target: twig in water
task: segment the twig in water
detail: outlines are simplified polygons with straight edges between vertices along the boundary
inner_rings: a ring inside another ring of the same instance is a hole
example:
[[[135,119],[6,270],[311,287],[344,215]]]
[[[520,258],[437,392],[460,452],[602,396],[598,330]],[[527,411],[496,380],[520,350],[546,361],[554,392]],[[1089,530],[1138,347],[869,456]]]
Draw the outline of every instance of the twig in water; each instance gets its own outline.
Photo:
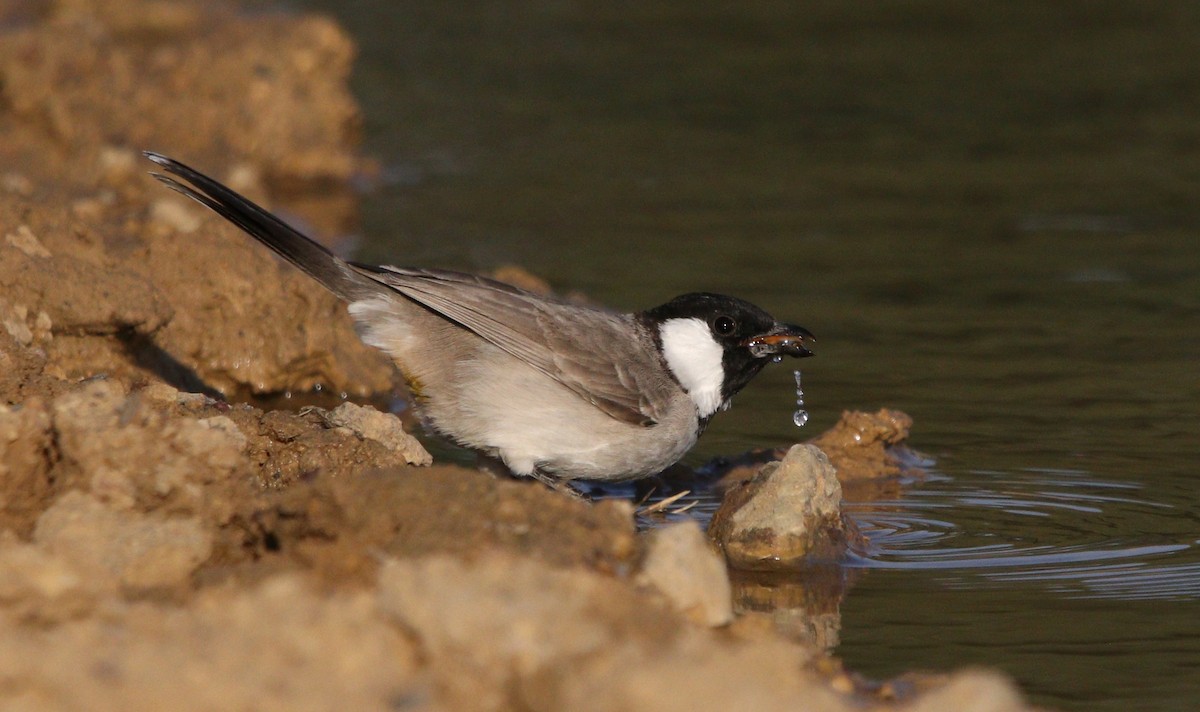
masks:
[[[690,494],[691,490],[684,490],[651,505],[639,511],[640,514],[649,514],[663,512],[670,506],[682,498]]]

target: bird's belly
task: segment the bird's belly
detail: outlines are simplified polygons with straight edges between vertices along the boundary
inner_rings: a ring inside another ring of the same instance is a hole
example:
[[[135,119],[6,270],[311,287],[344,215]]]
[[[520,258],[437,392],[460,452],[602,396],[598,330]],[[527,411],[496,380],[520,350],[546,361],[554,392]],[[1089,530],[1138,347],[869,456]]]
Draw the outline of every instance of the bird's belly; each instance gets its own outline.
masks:
[[[535,471],[567,479],[618,481],[634,479],[658,473],[678,461],[696,443],[695,430],[670,432],[660,425],[645,427],[626,424],[615,420],[593,407],[587,406],[597,414],[558,411],[559,424],[568,419],[574,424],[571,428],[558,427],[543,421],[530,421],[523,423],[518,417],[509,422],[514,426],[492,432],[490,445],[515,473],[531,474]]]
[[[673,429],[662,424],[646,427],[627,424],[613,419],[597,409],[584,403],[595,414],[575,409],[557,412],[559,426],[550,421],[512,421],[517,427],[492,433],[495,450],[515,473],[528,474],[537,471],[565,479],[620,481],[634,479],[658,473],[678,461],[696,443],[695,429]],[[562,422],[572,422],[571,428],[561,427]]]
[[[695,406],[685,396],[653,426],[645,427],[616,420],[551,378],[474,335],[402,302],[384,300],[355,303],[350,310],[363,326],[365,340],[390,354],[420,395],[419,406],[423,418],[438,431],[461,445],[500,457],[515,474],[528,475],[538,471],[566,479],[621,481],[658,473],[678,461],[695,443],[698,433]]]
[[[695,444],[698,432],[694,407],[686,398],[654,426],[634,425],[614,419],[549,377],[516,361],[485,359],[466,366],[476,372],[458,382],[475,384],[446,398],[431,397],[424,408],[434,426],[460,443],[499,456],[515,474],[529,475],[536,471],[566,479],[622,481],[658,473],[678,461]]]

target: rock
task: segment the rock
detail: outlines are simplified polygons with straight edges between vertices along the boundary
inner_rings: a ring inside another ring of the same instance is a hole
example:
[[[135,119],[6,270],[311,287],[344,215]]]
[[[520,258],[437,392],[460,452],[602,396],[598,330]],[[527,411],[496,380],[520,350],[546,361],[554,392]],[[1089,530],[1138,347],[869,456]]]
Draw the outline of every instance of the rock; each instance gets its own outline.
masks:
[[[5,88],[5,107],[18,121],[43,125],[42,133],[67,150],[116,146],[169,147],[185,155],[255,155],[268,164],[270,173],[293,180],[343,182],[359,164],[352,150],[360,114],[347,85],[354,54],[353,42],[333,21],[313,15],[287,16],[282,13],[239,13],[224,3],[57,0],[46,21],[21,23],[6,29],[4,46],[0,46],[0,80]]]
[[[62,18],[81,18],[101,23],[111,32],[124,35],[159,36],[181,33],[203,22],[204,18],[201,8],[190,3],[182,3],[169,0],[55,0],[56,13]]]
[[[50,417],[46,407],[40,399],[32,399],[20,406],[0,406],[0,526],[25,534],[32,526],[34,520],[44,507],[44,502],[54,488],[53,479],[50,475],[53,440]]]
[[[547,280],[530,272],[526,269],[518,265],[504,265],[492,271],[491,276],[497,280],[539,295],[548,296],[553,295],[553,289]]]
[[[513,708],[508,696],[511,688],[554,667],[569,666],[572,660],[601,651],[613,643],[613,634],[598,610],[613,583],[589,572],[554,569],[533,559],[492,553],[471,564],[445,555],[386,562],[379,577],[379,604],[396,622],[415,636],[449,697],[451,709],[496,710]]]
[[[840,511],[841,489],[836,473],[823,453],[813,445],[795,445],[780,463],[767,463],[748,483],[729,490],[709,527],[709,535],[721,548],[732,568],[759,570],[795,570],[807,560],[838,558],[847,547],[849,526]]]
[[[354,433],[360,437],[378,442],[389,450],[398,454],[410,465],[427,466],[432,464],[432,457],[417,439],[405,432],[401,421],[393,415],[382,413],[373,408],[346,402],[326,414],[327,423]]]
[[[22,224],[18,226],[16,230],[5,235],[5,241],[20,250],[28,256],[38,258],[46,258],[52,255],[37,238],[27,225]]]
[[[845,411],[835,426],[810,442],[824,451],[837,470],[838,476],[842,482],[899,476],[905,469],[903,459],[920,458],[906,448],[904,454],[914,456],[901,458],[893,449],[901,447],[908,438],[913,421],[911,417],[901,411],[885,409],[872,413],[857,411]]]
[[[171,375],[169,367],[174,360],[191,370],[190,380],[180,376],[171,381],[190,390],[218,391],[235,399],[250,394],[306,393],[320,387],[324,393],[368,396],[393,390],[396,368],[383,353],[360,342],[344,304],[297,269],[279,262],[266,249],[209,212],[196,213],[201,223],[193,237],[174,231],[150,238],[144,261],[138,266],[174,307],[175,318],[155,336],[153,346],[137,345],[139,358],[156,372]],[[181,200],[178,195],[160,199]]]
[[[41,623],[50,622],[84,613],[92,606],[97,594],[108,584],[90,578],[66,558],[52,554],[43,547],[20,542],[9,532],[0,535],[0,607],[19,620],[29,620]]]
[[[323,594],[297,575],[281,575],[244,589],[221,588],[206,590],[189,607],[145,603],[108,605],[104,614],[51,627],[18,625],[0,618],[0,650],[5,684],[0,687],[0,708],[35,710],[85,709],[100,712],[132,710],[175,710],[181,712],[220,710],[262,710],[266,712],[316,712],[320,710],[430,710],[430,692],[420,678],[412,645],[378,613],[372,596],[365,592],[345,591]]]
[[[121,332],[148,334],[158,330],[171,319],[173,313],[159,292],[145,280],[128,270],[114,265],[100,266],[70,255],[50,254],[24,225],[24,229],[8,235],[9,239],[0,244],[0,294],[33,315],[45,313],[56,334],[112,335]],[[28,238],[12,239],[24,233]]]
[[[3,328],[0,328],[0,403],[28,403],[35,398],[40,398],[49,394],[60,382],[46,373],[47,356],[44,350],[38,346],[23,345]],[[0,303],[0,320],[3,320],[4,307]]]
[[[329,499],[336,512],[329,515],[339,529],[352,531],[358,539],[397,557],[415,557],[438,551],[468,558],[484,548],[499,547],[556,565],[586,567],[620,575],[629,572],[639,550],[632,507],[626,502],[608,500],[592,505],[563,497],[538,483],[499,480],[477,471],[448,467],[390,471],[316,481],[313,492],[298,492],[299,497]]]
[[[688,521],[652,530],[647,537],[647,551],[637,580],[655,588],[666,596],[676,608],[695,622],[710,626],[718,626],[728,624],[733,618],[730,584],[724,561],[712,548],[695,520]]]
[[[245,463],[246,438],[223,415],[206,420],[174,415],[162,410],[154,400],[135,392],[127,396],[122,386],[109,380],[92,381],[58,398],[51,406],[61,457],[70,465],[76,482],[118,507],[130,507],[139,502],[145,505],[167,502],[190,511],[211,511],[217,502],[202,488],[205,484],[229,479]]]
[[[906,712],[1023,712],[1028,709],[1015,686],[1009,679],[995,672],[979,670],[967,670],[951,676],[946,684],[919,696],[914,702],[904,708]]]
[[[836,469],[838,478],[844,488],[843,494],[849,502],[900,496],[898,477],[902,475],[920,477],[932,460],[906,446],[912,422],[911,417],[899,410],[881,409],[876,412],[844,411],[836,425],[808,442],[822,449]],[[722,457],[707,464],[704,468],[720,476],[718,488],[727,489],[749,480],[762,464],[782,459],[790,446],[752,450],[732,458]]]
[[[824,712],[849,712],[862,709],[861,705],[831,690],[827,684],[805,668],[812,655],[805,649],[776,640],[765,640],[753,645],[722,645],[711,639],[697,635],[683,637],[653,652],[629,646],[599,657],[580,669],[564,672],[560,695],[552,709],[563,709],[578,712],[692,712],[696,710],[752,710],[756,712],[793,712],[797,710],[820,710]]]
[[[17,195],[24,198],[30,197],[34,191],[34,184],[24,175],[17,172],[10,171],[0,175],[0,190]]]
[[[538,295],[549,296],[555,296],[569,302],[591,306],[598,306],[596,302],[587,295],[577,290],[572,290],[564,294],[556,294],[549,282],[543,278],[518,265],[501,265],[491,273],[492,278]]]
[[[179,200],[172,195],[162,198],[153,202],[151,208],[151,218],[161,222],[180,233],[188,234],[196,232],[202,224],[202,216],[196,208]]]
[[[626,576],[640,555],[632,507],[625,501],[607,500],[593,505],[563,497],[538,483],[502,480],[472,469],[443,465],[428,468],[382,469],[343,461],[354,454],[342,452],[330,473],[323,471],[264,491],[260,507],[242,516],[253,538],[230,526],[238,557],[248,552],[268,557],[280,554],[301,560],[304,566],[338,586],[350,581],[375,582],[382,554],[399,558],[428,556],[436,552],[469,559],[482,550],[501,549],[562,567],[581,567]],[[350,438],[353,442],[383,450],[377,443]]]
[[[167,517],[116,511],[91,496],[78,491],[71,491],[64,495],[38,519],[33,536],[34,542],[59,555],[101,587],[107,585],[136,591],[173,587],[184,583],[191,574],[212,552],[211,534],[195,518]]]
[[[368,396],[391,391],[399,381],[393,364],[380,352],[360,342],[342,303],[215,216],[151,180],[139,148],[163,148],[219,177],[244,185],[249,172],[262,177],[251,196],[271,206],[271,195],[288,195],[286,203],[327,234],[346,234],[357,221],[357,201],[346,184],[366,162],[357,157],[359,112],[347,85],[354,54],[353,41],[330,20],[313,15],[239,12],[234,3],[56,0],[4,25],[0,53],[0,85],[4,86],[5,164],[22,167],[0,178],[0,331],[27,345],[40,343],[37,319],[53,324],[54,344],[45,347],[52,375],[70,382],[103,374],[129,382],[152,376],[187,389],[235,396],[309,391],[319,385],[327,392]]]
[[[329,422],[328,414],[319,408],[304,409],[299,413],[281,410],[264,411],[243,406],[229,410],[228,416],[249,440],[246,449],[250,460],[259,466],[261,482],[277,487],[312,478],[353,479],[372,472],[407,468],[406,452],[394,450],[381,441],[361,436],[348,428],[335,426]],[[410,450],[407,457],[415,457]]]

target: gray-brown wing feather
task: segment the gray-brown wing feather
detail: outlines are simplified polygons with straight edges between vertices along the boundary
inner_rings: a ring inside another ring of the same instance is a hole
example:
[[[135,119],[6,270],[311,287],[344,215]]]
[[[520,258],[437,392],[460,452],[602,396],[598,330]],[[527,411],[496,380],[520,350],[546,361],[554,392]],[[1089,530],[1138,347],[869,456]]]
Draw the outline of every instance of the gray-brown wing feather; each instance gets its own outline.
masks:
[[[362,272],[467,329],[557,381],[614,418],[634,424],[650,425],[661,419],[670,395],[670,382],[657,363],[658,355],[646,346],[650,340],[630,340],[628,330],[641,328],[631,317],[545,298],[483,277],[455,272],[355,265]]]
[[[376,285],[385,285],[469,330],[554,379],[611,416],[630,423],[647,424],[660,420],[672,394],[670,378],[657,366],[657,353],[628,338],[627,328],[640,328],[631,318],[539,297],[495,280],[457,272],[365,266],[345,262],[249,200],[202,173],[160,154],[147,151],[145,155],[167,172],[184,180],[186,184],[164,175],[154,174],[166,185],[212,209],[320,281],[334,293],[350,302],[374,296]]]

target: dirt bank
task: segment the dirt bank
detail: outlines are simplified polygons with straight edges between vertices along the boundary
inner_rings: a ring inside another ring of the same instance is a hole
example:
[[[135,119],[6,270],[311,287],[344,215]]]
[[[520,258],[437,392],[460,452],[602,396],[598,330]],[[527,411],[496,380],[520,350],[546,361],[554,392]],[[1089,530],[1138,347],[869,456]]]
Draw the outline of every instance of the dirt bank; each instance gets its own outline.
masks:
[[[269,411],[242,403],[247,397],[321,391],[361,399],[392,392],[398,381],[388,361],[358,341],[341,304],[216,219],[150,181],[137,152],[145,147],[184,157],[324,235],[345,230],[356,218],[347,180],[370,167],[355,153],[359,114],[345,84],[355,51],[351,40],[326,18],[242,12],[234,4],[123,0],[0,2],[0,548],[0,706],[32,710],[75,709],[580,709],[861,709],[876,706],[928,710],[1020,710],[1024,705],[1010,683],[989,672],[965,672],[876,687],[859,684],[811,641],[745,603],[733,623],[712,628],[703,622],[728,619],[680,612],[670,577],[643,572],[648,544],[626,502],[576,502],[539,486],[427,461],[419,444],[325,410]],[[712,571],[711,552],[684,545],[668,568],[686,572],[689,559]]]

